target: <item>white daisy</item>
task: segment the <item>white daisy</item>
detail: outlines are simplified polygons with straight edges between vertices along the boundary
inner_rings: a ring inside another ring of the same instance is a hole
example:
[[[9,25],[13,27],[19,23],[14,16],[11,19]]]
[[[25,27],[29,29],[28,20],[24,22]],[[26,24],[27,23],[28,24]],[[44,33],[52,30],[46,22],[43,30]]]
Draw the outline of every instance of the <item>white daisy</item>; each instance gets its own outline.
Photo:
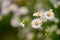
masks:
[[[9,0],[3,0],[2,3],[2,8],[10,5],[11,3],[11,1]]]
[[[37,12],[32,15],[38,17],[42,16],[42,12]]]
[[[40,28],[42,24],[42,23],[41,19],[37,18],[37,19],[32,20],[31,24],[33,28]]]
[[[42,17],[39,18],[42,20],[42,22],[46,22],[48,20],[46,18],[42,16]]]
[[[51,20],[55,19],[54,18],[54,14],[51,8],[49,11],[45,11],[43,15],[46,19]]]
[[[18,10],[18,6],[15,4],[11,4],[9,8],[10,11],[16,12]]]
[[[38,2],[40,3],[35,3],[34,8],[35,10],[39,10],[43,8],[43,3],[42,3]]]
[[[19,14],[24,15],[28,14],[29,11],[27,7],[20,7],[18,11]]]
[[[17,27],[20,22],[19,18],[15,17],[14,16],[11,20],[11,24],[13,27]]]
[[[51,26],[50,29],[50,33],[52,33],[57,30],[57,25],[55,24]]]
[[[9,8],[7,7],[2,8],[2,12],[1,10],[2,15],[8,15],[9,13]]]
[[[59,19],[57,18],[56,17],[53,21],[55,22],[53,23],[59,23]]]
[[[26,26],[22,23],[19,23],[18,26],[21,27],[19,26],[24,27]]]
[[[7,15],[9,12],[9,6],[11,2],[8,0],[3,0],[2,3],[2,10],[1,11],[2,15]]]
[[[34,36],[34,34],[32,33],[27,33],[26,38],[26,40],[33,40]]]
[[[18,17],[13,17],[11,20],[11,25],[14,27],[24,27],[26,26],[22,23],[20,21]]]

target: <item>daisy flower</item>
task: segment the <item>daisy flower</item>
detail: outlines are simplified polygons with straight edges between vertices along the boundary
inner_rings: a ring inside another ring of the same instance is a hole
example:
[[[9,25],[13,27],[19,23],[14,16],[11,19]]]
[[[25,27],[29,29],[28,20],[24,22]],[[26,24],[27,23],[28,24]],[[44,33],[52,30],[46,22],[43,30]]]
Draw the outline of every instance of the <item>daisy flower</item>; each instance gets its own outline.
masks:
[[[54,18],[54,14],[51,8],[49,11],[45,11],[43,15],[46,19],[51,20],[55,19]]]
[[[11,4],[9,8],[10,11],[16,12],[18,10],[18,6],[15,4]]]
[[[46,22],[48,20],[44,17],[41,17],[39,18],[43,21],[41,22]]]
[[[7,7],[2,8],[2,12],[1,10],[2,15],[8,15],[9,13],[9,8]]]
[[[40,28],[42,24],[42,21],[38,18],[33,20],[32,20],[31,24],[33,28]]]
[[[23,27],[26,26],[22,23],[20,21],[18,17],[13,17],[11,20],[11,25],[14,27]]]
[[[34,34],[33,33],[29,33],[26,35],[26,39],[28,40],[32,40],[34,38]]]
[[[11,20],[11,24],[13,27],[17,27],[20,22],[19,18],[15,17],[14,16]]]
[[[38,17],[42,16],[42,12],[37,12],[32,15]]]
[[[34,8],[36,10],[44,9],[43,8],[43,3],[42,3],[38,2],[40,3],[35,3]]]
[[[59,19],[57,18],[56,17],[53,21],[55,22],[53,23],[59,23]]]
[[[24,7],[20,7],[18,11],[19,14],[24,15],[28,14],[29,10],[28,8],[23,6]]]
[[[5,7],[10,5],[11,4],[11,0],[2,0],[2,7]]]
[[[9,12],[9,6],[11,2],[7,0],[3,0],[2,3],[2,10],[1,11],[2,15],[7,15]]]
[[[22,23],[19,23],[18,26],[24,27],[26,26]]]

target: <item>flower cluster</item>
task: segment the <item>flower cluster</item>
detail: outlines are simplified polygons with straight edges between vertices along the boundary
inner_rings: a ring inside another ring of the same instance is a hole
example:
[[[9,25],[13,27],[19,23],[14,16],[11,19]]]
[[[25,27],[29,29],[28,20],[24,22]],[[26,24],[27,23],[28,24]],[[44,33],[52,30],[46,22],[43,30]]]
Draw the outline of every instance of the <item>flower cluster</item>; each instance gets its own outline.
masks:
[[[14,27],[20,26],[24,27],[24,24],[19,20],[19,16],[22,15],[26,15],[28,12],[28,8],[24,6],[22,7],[20,7],[14,3],[13,4],[11,0],[3,0],[1,6],[1,15],[4,16],[8,15],[10,12],[13,12],[13,16],[11,20],[11,25]],[[0,18],[1,20],[1,16]]]
[[[34,17],[35,15],[36,19],[33,19],[31,23],[32,27],[35,28],[42,28],[40,27],[44,24],[42,23],[47,21],[51,20],[50,21],[54,20],[55,16],[52,9],[45,11],[39,11],[33,14]]]
[[[12,18],[11,21],[11,25],[14,27],[20,26],[24,27],[24,24],[20,21],[19,16],[22,15],[26,15],[29,11],[27,7],[20,7],[14,3],[13,3],[9,0],[4,0],[6,1],[2,1],[2,6],[1,15],[6,15],[10,14],[8,13],[12,11],[14,13]],[[41,28],[42,24],[43,26],[43,21],[44,23],[49,20],[51,21],[55,19],[55,17],[54,13],[52,9],[45,11],[39,11],[34,13],[33,16],[37,18],[33,20],[32,20],[31,24],[33,28]],[[54,21],[57,22],[59,21]],[[0,18],[1,20],[1,16]]]

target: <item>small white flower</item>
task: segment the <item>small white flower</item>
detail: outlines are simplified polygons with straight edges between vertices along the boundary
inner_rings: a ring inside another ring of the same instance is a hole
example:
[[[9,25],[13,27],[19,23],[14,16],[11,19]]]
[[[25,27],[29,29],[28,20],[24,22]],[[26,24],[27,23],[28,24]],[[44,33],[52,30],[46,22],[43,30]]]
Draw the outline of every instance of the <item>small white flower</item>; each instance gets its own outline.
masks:
[[[59,19],[57,18],[55,18],[54,21],[55,23],[59,23]]]
[[[55,24],[51,26],[50,29],[50,33],[52,33],[57,30],[57,25]]]
[[[20,27],[19,30],[20,32],[18,34],[19,39],[23,38],[28,35],[26,34],[29,33],[31,29],[27,27],[26,27],[20,31]],[[21,34],[22,34],[22,35],[21,36]]]
[[[43,8],[43,4],[39,2],[40,3],[36,3],[34,6],[34,9],[37,10],[39,10]]]
[[[10,5],[11,3],[11,1],[9,0],[3,0],[2,3],[2,8]]]
[[[42,12],[37,12],[32,15],[38,17],[42,16]]]
[[[13,27],[17,27],[20,22],[19,18],[15,17],[11,19],[11,24]]]
[[[15,4],[11,4],[9,8],[10,11],[16,12],[18,10],[18,6]]]
[[[48,25],[48,28],[44,31],[52,33],[57,30],[57,25],[55,24],[49,27]]]
[[[42,16],[42,17],[39,18],[42,20],[42,22],[46,22],[48,20],[46,18]]]
[[[31,24],[33,28],[40,28],[42,24],[42,23],[41,19],[37,18],[37,19],[32,20]]]
[[[33,33],[29,33],[26,35],[26,39],[28,40],[32,40],[34,36],[34,34]]]
[[[60,2],[56,2],[54,5],[55,9],[56,8],[60,7]]]
[[[51,8],[49,11],[45,11],[43,16],[47,19],[49,20],[53,20],[54,18],[54,14]]]
[[[27,7],[20,7],[18,11],[18,13],[22,15],[26,15],[29,11]]]
[[[22,23],[19,23],[18,26],[24,27],[26,26]]]
[[[9,8],[7,7],[2,8],[2,12],[1,10],[2,15],[8,15],[9,13]]]
[[[3,0],[2,3],[2,10],[1,11],[2,15],[7,15],[9,12],[9,6],[11,2],[8,0]]]

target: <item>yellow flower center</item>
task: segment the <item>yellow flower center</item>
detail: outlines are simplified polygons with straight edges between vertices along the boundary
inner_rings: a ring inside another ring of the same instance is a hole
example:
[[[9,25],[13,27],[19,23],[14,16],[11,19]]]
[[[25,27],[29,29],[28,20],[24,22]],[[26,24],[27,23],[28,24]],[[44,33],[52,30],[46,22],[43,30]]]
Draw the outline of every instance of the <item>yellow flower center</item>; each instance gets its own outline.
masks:
[[[48,12],[47,15],[49,18],[51,16],[50,12]]]
[[[37,16],[41,16],[41,13],[39,12],[38,11]]]
[[[36,20],[35,25],[39,25],[39,22],[37,21]]]
[[[42,21],[46,20],[44,19],[46,18],[42,18]]]

